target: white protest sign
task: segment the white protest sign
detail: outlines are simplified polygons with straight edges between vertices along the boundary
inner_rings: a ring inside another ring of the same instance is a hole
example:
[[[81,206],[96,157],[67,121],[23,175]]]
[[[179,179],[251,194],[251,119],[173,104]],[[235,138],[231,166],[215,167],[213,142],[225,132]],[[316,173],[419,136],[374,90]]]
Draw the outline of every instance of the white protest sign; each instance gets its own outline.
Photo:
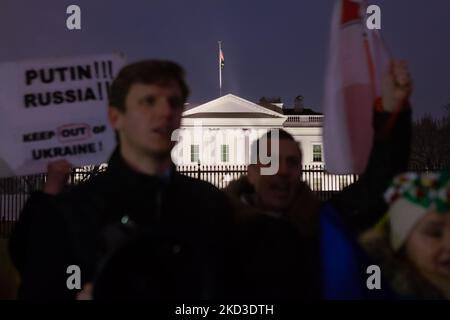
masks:
[[[107,105],[109,88],[117,72],[124,64],[124,57],[118,53],[98,55],[0,63],[0,177],[32,174],[45,172],[48,161],[65,158],[76,166],[98,164],[106,162],[115,145],[114,133],[107,120]]]

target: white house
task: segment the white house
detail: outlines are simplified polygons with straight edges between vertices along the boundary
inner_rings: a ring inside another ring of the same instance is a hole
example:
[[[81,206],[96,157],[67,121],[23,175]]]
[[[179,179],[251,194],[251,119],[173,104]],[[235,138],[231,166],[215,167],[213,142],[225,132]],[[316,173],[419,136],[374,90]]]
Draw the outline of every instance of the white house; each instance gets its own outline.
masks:
[[[252,142],[270,129],[277,128],[282,128],[293,135],[300,144],[303,154],[303,165],[323,165],[322,130],[323,115],[303,115],[301,110],[283,109],[280,104],[259,105],[231,94],[228,94],[219,98],[187,110],[183,114],[181,128],[174,137],[180,142],[174,149],[172,157],[177,165],[191,165],[195,164],[210,165],[244,165],[250,162],[250,147]]]

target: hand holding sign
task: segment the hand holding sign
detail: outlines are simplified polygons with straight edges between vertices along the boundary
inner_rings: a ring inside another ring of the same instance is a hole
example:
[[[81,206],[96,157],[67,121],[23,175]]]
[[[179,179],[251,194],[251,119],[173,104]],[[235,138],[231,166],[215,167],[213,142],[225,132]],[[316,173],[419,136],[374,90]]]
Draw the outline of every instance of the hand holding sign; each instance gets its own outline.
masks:
[[[115,146],[113,129],[108,125],[107,111],[109,87],[117,71],[125,63],[122,55],[114,53],[86,56],[53,58],[0,63],[0,114],[0,177],[40,173],[45,171],[48,161],[66,159],[76,166],[100,164],[107,160]]]
[[[47,180],[44,186],[43,191],[45,193],[55,195],[61,192],[64,188],[67,183],[68,179],[73,167],[71,163],[64,159],[53,161],[48,163],[48,175]]]

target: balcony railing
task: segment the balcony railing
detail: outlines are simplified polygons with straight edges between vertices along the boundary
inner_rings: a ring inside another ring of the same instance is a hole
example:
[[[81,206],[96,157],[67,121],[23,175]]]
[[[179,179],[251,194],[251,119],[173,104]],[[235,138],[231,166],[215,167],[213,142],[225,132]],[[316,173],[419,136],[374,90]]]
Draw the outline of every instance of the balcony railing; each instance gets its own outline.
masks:
[[[286,126],[298,126],[303,127],[301,126],[312,127],[321,127],[323,122],[323,116],[321,115],[291,115],[293,116],[288,116],[288,117],[285,123]]]

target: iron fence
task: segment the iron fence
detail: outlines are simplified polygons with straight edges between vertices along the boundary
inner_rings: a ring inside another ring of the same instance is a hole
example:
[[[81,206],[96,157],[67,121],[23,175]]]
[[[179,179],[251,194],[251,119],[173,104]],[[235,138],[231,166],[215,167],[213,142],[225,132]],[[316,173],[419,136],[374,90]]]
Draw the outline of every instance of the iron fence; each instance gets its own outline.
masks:
[[[21,211],[30,194],[38,190],[42,189],[47,179],[47,175],[43,173],[29,176],[13,177],[0,179],[0,237],[7,237],[10,233],[14,224],[18,219]],[[237,179],[241,176],[246,174],[247,170],[247,165],[218,165],[216,166],[208,165],[177,166],[177,171],[188,176],[206,181],[221,189],[226,187],[231,181]],[[321,200],[326,200],[334,193],[355,181],[357,177],[353,175],[339,176],[327,174],[322,166],[305,166],[302,171],[302,178],[318,196]],[[97,174],[107,167],[89,166],[91,167],[76,168],[69,177],[69,184],[74,185],[87,180],[93,175]]]
[[[25,203],[32,192],[42,189],[47,178],[47,174],[36,174],[36,175],[6,178],[0,179],[0,237],[7,237],[10,233],[14,224],[18,219],[21,211]],[[332,195],[358,180],[358,175],[335,175],[327,173],[322,166],[305,166],[302,170],[301,177],[321,200],[328,200]],[[218,165],[214,166],[206,165],[177,166],[177,171],[188,176],[209,182],[221,189],[226,187],[231,181],[237,179],[241,176],[246,174],[247,170],[247,165]],[[103,171],[107,166],[89,166],[91,167],[78,168],[73,171],[69,178],[69,185],[78,184]],[[434,171],[436,170],[417,170],[415,171]]]

